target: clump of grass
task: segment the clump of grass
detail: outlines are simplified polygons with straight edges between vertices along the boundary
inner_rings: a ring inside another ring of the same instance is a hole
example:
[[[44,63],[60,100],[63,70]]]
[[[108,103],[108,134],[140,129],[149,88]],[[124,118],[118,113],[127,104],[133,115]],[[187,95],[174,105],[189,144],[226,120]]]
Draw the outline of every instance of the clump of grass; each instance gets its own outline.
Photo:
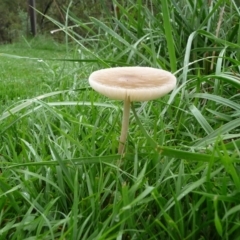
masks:
[[[45,58],[53,58],[54,53],[44,57],[45,50],[35,49],[36,53],[26,54],[8,46],[9,50],[0,58],[24,66],[18,69],[21,80],[29,69],[35,67],[44,69],[35,75],[35,81],[41,82],[43,78],[48,81],[41,90],[38,85],[34,85],[30,95],[18,86],[21,101],[16,99],[16,93],[12,95],[12,102],[5,102],[0,115],[0,158],[1,162],[0,191],[0,236],[4,239],[193,239],[237,239],[239,235],[238,199],[240,186],[239,175],[239,79],[238,40],[235,35],[239,30],[234,24],[239,15],[235,2],[210,1],[207,8],[205,1],[190,1],[186,0],[166,2],[161,0],[149,2],[142,1],[123,3],[114,1],[120,11],[113,17],[101,21],[91,17],[87,25],[69,13],[68,17],[76,23],[89,29],[89,37],[85,39],[69,28],[65,33],[76,45],[74,49],[69,45],[66,60],[62,62],[65,52],[52,62]],[[132,111],[129,137],[125,156],[116,155],[121,121],[122,110],[119,103],[102,97],[87,87],[87,77],[93,70],[117,65],[145,65],[174,71],[178,79],[178,86],[168,96],[152,102],[135,105],[136,111]],[[6,54],[42,58],[42,63],[33,59],[7,58]],[[6,76],[1,81],[5,86],[9,86]],[[221,31],[215,32],[217,24],[221,24]],[[168,13],[161,14],[163,9],[169,9]],[[13,72],[9,72],[9,76],[15,76]],[[0,99],[4,102],[4,95]]]

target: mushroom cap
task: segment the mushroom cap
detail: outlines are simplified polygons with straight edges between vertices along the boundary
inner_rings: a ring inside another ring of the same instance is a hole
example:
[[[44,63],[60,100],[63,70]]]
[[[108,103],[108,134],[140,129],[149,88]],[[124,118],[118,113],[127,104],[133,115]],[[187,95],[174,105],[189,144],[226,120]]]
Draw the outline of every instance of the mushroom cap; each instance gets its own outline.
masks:
[[[137,67],[119,67],[103,69],[96,71],[91,74],[89,78],[89,82],[92,88],[98,92],[110,98],[110,99],[123,100],[129,98],[130,101],[146,101],[155,99],[160,97],[166,94],[171,91],[175,87],[176,83],[176,77],[171,73],[167,71],[159,69],[148,67]]]

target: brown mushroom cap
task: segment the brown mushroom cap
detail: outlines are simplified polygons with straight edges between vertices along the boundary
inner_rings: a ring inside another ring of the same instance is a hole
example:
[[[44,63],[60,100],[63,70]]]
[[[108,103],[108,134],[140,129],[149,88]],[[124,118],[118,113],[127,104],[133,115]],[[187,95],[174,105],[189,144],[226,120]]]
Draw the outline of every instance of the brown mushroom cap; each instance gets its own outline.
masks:
[[[96,71],[91,74],[89,78],[89,82],[92,88],[98,92],[112,99],[120,100],[124,100],[128,98],[132,101],[146,101],[155,99],[160,97],[166,94],[171,91],[175,87],[176,83],[176,79],[174,75],[167,71],[159,69],[148,67],[117,67],[111,68],[103,69]]]

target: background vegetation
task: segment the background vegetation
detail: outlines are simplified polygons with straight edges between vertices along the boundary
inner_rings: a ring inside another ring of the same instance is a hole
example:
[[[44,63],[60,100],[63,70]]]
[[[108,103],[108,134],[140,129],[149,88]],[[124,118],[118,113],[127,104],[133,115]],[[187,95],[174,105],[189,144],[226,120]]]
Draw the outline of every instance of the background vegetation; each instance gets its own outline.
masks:
[[[72,1],[66,0],[43,0],[39,1],[35,1],[37,16],[37,27],[39,34],[50,35],[50,31],[56,28],[55,24],[44,16],[49,16],[62,24],[66,23],[66,11],[68,8],[71,1],[71,10],[72,14],[84,21],[88,20],[90,16],[94,16],[100,18],[113,13],[113,7],[114,3],[109,0],[103,0],[99,1],[93,0],[89,1],[73,0]],[[1,0],[0,5],[0,43],[7,43],[12,42],[18,40],[23,36],[31,36],[31,29],[29,15],[29,11],[28,0],[24,1],[20,0],[12,1],[5,0]],[[54,35],[54,37],[57,41],[61,41],[63,35],[60,33]],[[84,35],[87,31],[74,28],[79,32]],[[67,19],[67,22],[70,26],[72,22],[71,19]]]
[[[0,230],[0,239],[161,239],[239,239],[240,232],[239,199],[240,188],[239,115],[240,108],[239,95],[239,69],[240,13],[236,1],[212,0],[173,0],[131,1],[113,1],[115,7],[108,14],[97,17],[93,15],[83,18],[74,12],[74,0],[61,8],[65,21],[46,14],[44,21],[53,23],[58,31],[52,34],[53,38],[41,35],[33,39],[22,37],[14,44],[0,46],[1,75],[0,80]],[[89,88],[88,77],[92,71],[102,68],[129,65],[148,66],[165,69],[174,73],[178,80],[177,86],[169,95],[155,101],[135,103],[131,116],[126,154],[119,156],[117,150],[121,121],[122,103],[104,98]],[[53,39],[58,32],[63,39],[59,42]]]

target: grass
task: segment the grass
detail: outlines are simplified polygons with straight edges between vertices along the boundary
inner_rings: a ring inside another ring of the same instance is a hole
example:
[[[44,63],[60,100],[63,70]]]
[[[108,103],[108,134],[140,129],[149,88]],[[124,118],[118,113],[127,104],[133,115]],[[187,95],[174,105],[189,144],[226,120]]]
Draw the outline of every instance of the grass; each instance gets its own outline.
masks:
[[[67,14],[68,19],[88,31],[85,38],[79,36],[77,28],[65,30],[65,45],[47,39],[24,40],[17,44],[0,46],[1,75],[0,80],[0,170],[0,239],[189,239],[238,239],[240,234],[239,203],[240,177],[239,104],[239,11],[234,1],[211,0],[208,7],[204,1],[145,1],[123,3],[114,1],[120,11],[116,16],[102,19],[90,18],[88,24],[71,15],[71,6]],[[173,71],[178,80],[177,87],[167,96],[158,100],[133,104],[126,153],[123,157],[117,154],[118,141],[121,125],[122,103],[101,96],[89,88],[87,80],[90,73],[96,69],[125,65],[144,65]],[[170,10],[162,14],[161,8]],[[52,19],[61,28],[61,24]]]

